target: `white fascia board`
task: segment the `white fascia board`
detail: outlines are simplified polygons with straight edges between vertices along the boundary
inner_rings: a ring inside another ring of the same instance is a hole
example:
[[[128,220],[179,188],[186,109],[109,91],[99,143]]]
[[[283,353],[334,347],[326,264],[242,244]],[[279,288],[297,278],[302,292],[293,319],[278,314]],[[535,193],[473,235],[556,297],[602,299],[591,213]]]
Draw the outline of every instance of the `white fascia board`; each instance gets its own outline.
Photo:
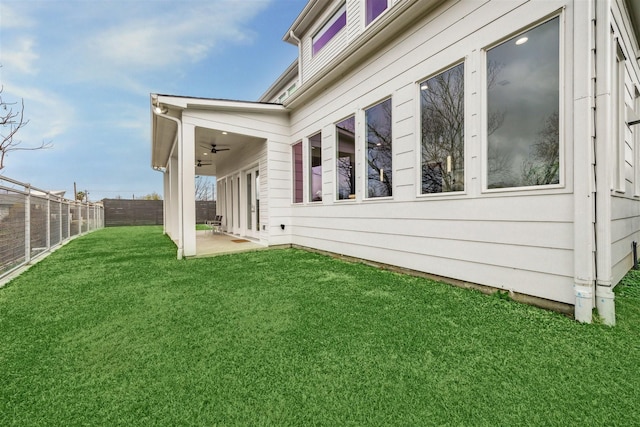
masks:
[[[192,100],[188,102],[186,108],[190,109],[207,110],[218,110],[227,111],[267,113],[284,114],[288,114],[289,110],[279,104],[252,102],[225,100]]]
[[[168,95],[158,95],[153,99],[158,103],[172,110],[185,110],[189,109],[200,110],[245,111],[271,113],[288,113],[288,110],[279,104],[259,102],[232,100],[208,98],[187,97]]]
[[[332,2],[325,0],[310,0],[287,31],[283,37],[282,40],[286,42],[298,46],[298,40],[294,37],[292,37],[292,32],[294,36],[299,36],[299,33],[304,31],[307,27],[315,21],[315,19],[325,7],[329,5]],[[323,7],[316,7],[319,5]]]

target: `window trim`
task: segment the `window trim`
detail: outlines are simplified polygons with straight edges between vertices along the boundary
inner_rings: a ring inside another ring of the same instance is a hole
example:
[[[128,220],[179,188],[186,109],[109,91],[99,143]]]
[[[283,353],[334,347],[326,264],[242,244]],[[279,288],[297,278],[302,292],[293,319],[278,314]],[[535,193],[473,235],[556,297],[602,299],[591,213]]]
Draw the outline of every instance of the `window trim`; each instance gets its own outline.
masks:
[[[566,36],[565,12],[563,8],[534,21],[484,47],[481,49],[482,57],[480,70],[481,76],[481,103],[482,107],[480,132],[477,132],[481,138],[481,170],[480,174],[481,184],[481,194],[506,193],[523,192],[528,193],[533,191],[538,192],[553,191],[565,189],[567,185],[567,179],[566,175],[567,165],[566,151],[568,142],[566,136],[565,128],[567,119],[566,108],[566,80],[565,76],[566,64],[565,54]],[[514,39],[520,35],[555,18],[559,19],[558,23],[559,33],[558,39],[559,47],[559,80],[558,84],[559,102],[559,122],[558,126],[559,136],[559,184],[554,184],[498,188],[488,188],[488,148],[487,119],[488,109],[487,71],[487,54],[489,50],[507,41]]]
[[[631,129],[633,138],[634,162],[634,188],[633,197],[640,197],[640,129],[633,127]],[[635,120],[640,114],[640,88],[636,85],[634,85],[634,107],[633,112],[635,116]]]
[[[346,1],[338,7],[322,25],[311,37],[311,56],[315,57],[341,32],[347,27],[347,12]],[[344,24],[337,24],[341,27],[332,31],[334,32],[320,47],[316,49],[316,43],[332,29],[335,24],[342,20],[344,14]]]
[[[369,22],[367,24],[367,4],[368,0],[364,0],[363,14],[363,18],[364,28],[368,28],[369,27],[373,24],[380,19],[381,16],[388,12],[390,8],[394,5],[397,0],[387,0],[387,7],[382,11],[374,18]]]
[[[467,88],[470,86],[468,64],[469,60],[468,56],[465,56],[415,81],[415,88],[416,97],[415,108],[417,120],[416,131],[416,198],[421,199],[450,197],[454,198],[458,198],[467,194],[469,173],[468,168],[470,163],[468,160],[469,155],[468,150],[469,149],[468,140],[470,122],[469,111],[469,98],[470,94]],[[430,193],[422,193],[422,178],[421,174],[422,166],[422,124],[420,119],[421,115],[421,84],[430,79],[454,68],[462,63],[464,67],[463,83],[464,83],[464,113],[463,163],[464,171],[463,190],[457,191]]]
[[[334,135],[334,168],[334,189],[335,193],[333,201],[337,203],[353,203],[357,201],[358,187],[357,159],[358,155],[358,125],[357,114],[353,113],[333,123]],[[337,130],[339,124],[351,118],[354,120],[354,164],[352,168],[354,176],[353,198],[349,198],[339,199],[339,184],[338,167],[337,165],[339,149],[340,149],[339,142],[339,133]]]
[[[307,178],[307,191],[308,203],[318,204],[322,204],[324,197],[324,187],[323,183],[324,171],[322,156],[323,146],[323,134],[322,129],[303,139],[307,141],[306,145],[307,157],[308,158],[306,174]],[[313,191],[312,178],[313,173],[312,150],[311,139],[319,135],[320,139],[320,164],[322,172],[320,176],[321,196],[321,200],[313,200],[312,189]],[[304,143],[303,148],[304,150]]]
[[[625,193],[626,182],[625,175],[626,161],[625,157],[626,145],[625,95],[626,89],[625,83],[626,71],[626,57],[624,53],[617,37],[615,37],[612,30],[611,46],[613,59],[611,73],[614,80],[612,90],[611,109],[612,107],[612,139],[614,142],[613,151],[614,165],[612,172],[612,191],[621,194]]]
[[[362,119],[361,129],[362,133],[362,149],[361,160],[363,163],[363,169],[361,183],[361,187],[363,192],[362,201],[393,200],[395,191],[394,192],[393,176],[395,175],[394,164],[397,162],[394,162],[394,132],[393,109],[394,107],[392,95],[388,95],[375,102],[368,105],[361,109]],[[371,109],[387,101],[391,101],[391,170],[392,172],[391,195],[387,196],[369,197],[368,194],[368,139],[366,111]],[[356,151],[359,149],[356,145]]]
[[[304,204],[305,200],[305,193],[304,189],[305,185],[304,173],[305,167],[305,157],[304,144],[302,138],[291,145],[291,160],[292,168],[291,172],[292,194],[291,203],[294,205],[300,205]],[[301,154],[300,165],[302,178],[300,184],[302,187],[301,191],[302,193],[302,201],[296,201],[296,170],[295,147],[300,144]]]

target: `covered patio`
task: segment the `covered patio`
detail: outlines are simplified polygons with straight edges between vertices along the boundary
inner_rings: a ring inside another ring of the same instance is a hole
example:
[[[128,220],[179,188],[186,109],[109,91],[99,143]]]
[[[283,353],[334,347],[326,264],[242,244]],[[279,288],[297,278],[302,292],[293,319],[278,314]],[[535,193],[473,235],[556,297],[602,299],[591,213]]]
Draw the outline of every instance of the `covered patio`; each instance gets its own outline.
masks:
[[[288,147],[288,111],[281,105],[275,104],[151,94],[152,128],[152,167],[163,173],[164,185],[164,231],[177,244],[177,258],[201,256],[203,252],[232,252],[251,246],[265,247],[269,245],[272,225],[268,224],[270,204],[268,199],[269,193],[269,154],[275,147],[280,154]],[[217,197],[216,215],[222,216],[222,230],[234,238],[216,237],[206,240],[201,239],[196,235],[195,196],[195,175],[216,177]]]

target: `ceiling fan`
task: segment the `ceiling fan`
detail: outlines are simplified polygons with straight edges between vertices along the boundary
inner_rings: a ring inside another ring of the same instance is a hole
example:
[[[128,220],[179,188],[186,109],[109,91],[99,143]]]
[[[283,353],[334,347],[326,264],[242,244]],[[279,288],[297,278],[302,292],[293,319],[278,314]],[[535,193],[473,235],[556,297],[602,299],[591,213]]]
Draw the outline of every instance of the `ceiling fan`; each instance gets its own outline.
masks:
[[[227,148],[217,148],[217,145],[214,143],[211,144],[207,146],[203,145],[200,146],[202,147],[210,150],[211,153],[215,154],[221,151],[227,151],[231,149]]]
[[[204,163],[200,160],[197,160],[196,167],[199,167],[212,165],[212,163]]]

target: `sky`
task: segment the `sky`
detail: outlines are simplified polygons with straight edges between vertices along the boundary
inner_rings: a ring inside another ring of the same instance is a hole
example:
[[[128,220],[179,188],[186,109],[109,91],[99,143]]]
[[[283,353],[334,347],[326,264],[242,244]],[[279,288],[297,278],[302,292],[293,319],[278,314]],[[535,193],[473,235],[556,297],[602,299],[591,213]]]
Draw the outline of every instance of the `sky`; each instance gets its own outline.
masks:
[[[297,48],[281,40],[308,0],[0,0],[0,80],[3,102],[24,102],[24,114],[29,123],[17,133],[15,138],[24,148],[51,142],[52,149],[10,152],[5,159],[5,167],[0,174],[45,190],[66,190],[66,198],[73,198],[74,181],[78,191],[87,191],[90,202],[108,198],[138,198],[154,192],[162,195],[162,174],[151,169],[150,110],[150,93],[256,101],[297,56]]]

